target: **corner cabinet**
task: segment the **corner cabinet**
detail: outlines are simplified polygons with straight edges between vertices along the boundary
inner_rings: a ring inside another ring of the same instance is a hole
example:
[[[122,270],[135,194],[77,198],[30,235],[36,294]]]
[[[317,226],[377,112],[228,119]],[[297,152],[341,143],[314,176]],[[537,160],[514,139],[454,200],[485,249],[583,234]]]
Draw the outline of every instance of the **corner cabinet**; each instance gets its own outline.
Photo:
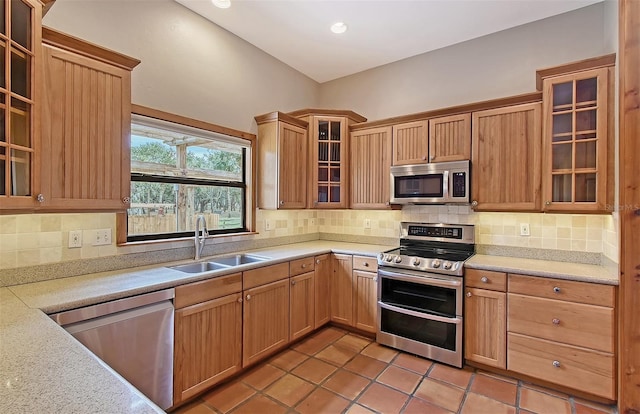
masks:
[[[98,210],[123,211],[129,206],[130,174],[131,71],[140,61],[47,28],[43,28],[43,58],[42,153],[40,157],[42,172],[42,209],[55,211]]]
[[[381,209],[390,208],[390,176],[392,141],[392,127],[382,127],[351,132],[350,177],[350,190],[351,196],[350,207],[356,209]]]
[[[264,209],[304,209],[307,205],[307,180],[300,178],[306,176],[308,168],[307,158],[308,154],[307,122],[301,120],[280,112],[273,112],[255,118],[258,125],[257,154],[258,172],[258,207]]]
[[[350,123],[367,121],[363,117],[350,111],[309,109],[289,113],[289,115],[305,120],[309,125],[309,141],[308,208],[348,208],[349,180],[349,137],[348,132]]]
[[[2,16],[0,30],[0,42],[2,57],[2,73],[0,77],[0,109],[2,113],[0,127],[0,210],[9,210],[32,209],[38,206],[41,176],[38,159],[43,153],[39,146],[41,77],[39,70],[41,63],[41,33],[42,3],[36,0],[14,0],[0,2]]]
[[[613,189],[612,180],[613,176],[612,159],[613,152],[610,147],[612,122],[610,116],[611,109],[613,69],[605,67],[558,76],[543,78],[543,111],[544,115],[543,136],[543,177],[544,211],[564,211],[605,212],[610,203]]]

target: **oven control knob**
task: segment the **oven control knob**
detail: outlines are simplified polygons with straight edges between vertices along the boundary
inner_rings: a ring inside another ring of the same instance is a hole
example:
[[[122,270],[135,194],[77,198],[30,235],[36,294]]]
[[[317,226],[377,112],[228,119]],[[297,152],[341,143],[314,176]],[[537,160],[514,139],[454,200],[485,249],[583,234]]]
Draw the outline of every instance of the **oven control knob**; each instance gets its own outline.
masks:
[[[451,269],[452,265],[452,263],[448,261],[446,261],[443,263],[443,267],[446,271],[447,270]]]
[[[396,263],[401,263],[402,261],[402,257],[400,256],[395,256],[394,261]]]
[[[379,253],[378,258],[380,261],[384,260],[385,254],[383,253]]]
[[[390,262],[393,260],[393,256],[391,255],[386,255],[385,260],[385,261]]]
[[[441,264],[441,261],[437,259],[434,259],[432,262],[432,267],[435,268],[439,268]]]
[[[412,262],[413,265],[416,266],[420,265],[420,259],[416,258],[414,258]]]

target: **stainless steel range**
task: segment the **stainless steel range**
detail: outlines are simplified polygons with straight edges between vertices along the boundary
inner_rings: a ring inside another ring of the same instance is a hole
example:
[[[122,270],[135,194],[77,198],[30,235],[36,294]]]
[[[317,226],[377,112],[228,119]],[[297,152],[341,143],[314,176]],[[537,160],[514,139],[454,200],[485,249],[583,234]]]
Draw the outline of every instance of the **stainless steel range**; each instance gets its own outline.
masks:
[[[418,355],[458,367],[462,366],[463,323],[462,308],[464,262],[475,253],[474,226],[402,222],[400,248],[382,253],[378,257],[378,319],[377,342]]]

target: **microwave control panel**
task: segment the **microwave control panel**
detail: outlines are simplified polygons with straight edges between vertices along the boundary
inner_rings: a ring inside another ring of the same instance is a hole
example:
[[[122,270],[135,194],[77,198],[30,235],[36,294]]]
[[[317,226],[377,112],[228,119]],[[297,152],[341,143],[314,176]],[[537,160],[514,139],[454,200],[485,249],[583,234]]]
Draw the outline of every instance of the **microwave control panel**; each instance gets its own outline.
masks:
[[[452,188],[452,196],[457,198],[460,197],[466,197],[466,179],[467,172],[454,172],[452,175],[452,179],[453,183]]]

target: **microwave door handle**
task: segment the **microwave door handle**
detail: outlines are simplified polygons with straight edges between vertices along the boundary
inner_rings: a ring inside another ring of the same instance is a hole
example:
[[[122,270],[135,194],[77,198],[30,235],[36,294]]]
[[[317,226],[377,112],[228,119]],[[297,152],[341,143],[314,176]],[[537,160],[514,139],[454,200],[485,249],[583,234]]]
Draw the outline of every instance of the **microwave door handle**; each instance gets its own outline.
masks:
[[[444,200],[448,200],[449,196],[449,171],[444,171],[443,174],[443,196]]]

